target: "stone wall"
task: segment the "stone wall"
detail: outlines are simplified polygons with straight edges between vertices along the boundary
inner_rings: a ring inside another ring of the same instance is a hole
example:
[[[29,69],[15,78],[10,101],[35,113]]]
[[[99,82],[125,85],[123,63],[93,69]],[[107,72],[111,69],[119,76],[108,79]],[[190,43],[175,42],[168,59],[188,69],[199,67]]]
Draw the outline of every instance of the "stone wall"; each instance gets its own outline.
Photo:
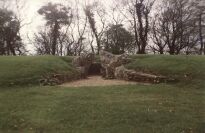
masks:
[[[75,68],[76,66],[76,68],[79,72],[81,74],[81,78],[86,78],[88,76],[88,72],[90,67],[94,61],[94,54],[90,54],[92,53],[88,54],[84,54],[80,56],[76,57],[73,59],[73,64]]]
[[[115,69],[118,67],[128,63],[129,61],[128,56],[126,54],[120,55],[114,55],[108,52],[104,51],[100,51],[100,59],[102,67],[102,73],[103,77],[108,78],[106,79],[111,79],[116,78],[115,75]]]
[[[162,76],[154,75],[141,72],[136,72],[138,71],[126,69],[124,65],[130,62],[130,60],[126,54],[120,55],[114,55],[108,52],[104,51],[100,51],[100,58],[102,66],[102,74],[104,78],[109,79],[119,79],[123,80],[141,82],[152,83],[156,83],[167,82],[168,80],[166,77]]]

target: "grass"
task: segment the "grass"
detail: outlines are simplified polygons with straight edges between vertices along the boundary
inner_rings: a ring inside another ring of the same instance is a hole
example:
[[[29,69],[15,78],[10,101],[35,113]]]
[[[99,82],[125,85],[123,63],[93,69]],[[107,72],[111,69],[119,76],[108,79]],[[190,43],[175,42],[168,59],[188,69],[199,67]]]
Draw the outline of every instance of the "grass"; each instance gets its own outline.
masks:
[[[131,63],[129,63],[126,67],[130,69],[133,69],[137,71],[141,71],[170,77],[179,80],[180,84],[183,85],[195,85],[195,88],[198,87],[202,88],[203,86],[205,89],[204,79],[205,81],[205,57],[203,56],[180,56],[160,55],[154,55],[156,56],[150,55],[136,55],[131,57]]]
[[[130,86],[95,87],[79,88],[47,87],[18,88],[1,90],[0,97],[0,109],[0,132],[5,133],[17,133],[21,132],[32,133],[70,133],[68,132],[76,133],[81,132],[86,133],[136,133],[134,132],[147,133],[155,132],[160,133],[183,133],[181,132],[190,133],[192,132],[197,133],[204,133],[205,127],[205,99],[203,90],[195,90],[188,88],[178,88],[170,85],[160,84],[161,85],[145,86],[141,85],[137,86],[130,85]]]
[[[104,87],[92,87],[70,88],[56,86],[52,87],[29,86],[19,87],[0,86],[0,133],[137,133],[201,133],[205,132],[205,71],[205,58],[200,56],[148,56],[143,55],[132,57],[132,62],[125,67],[141,71],[145,71],[151,73],[159,74],[167,76],[172,76],[179,79],[179,83],[175,84],[141,85],[114,86]],[[1,71],[5,70],[4,74],[0,73],[0,82],[15,81],[15,78],[22,77],[24,72],[25,77],[38,77],[45,73],[56,72],[73,72],[70,58],[65,58],[45,56],[46,57],[0,57]],[[30,80],[24,80],[31,83]],[[184,77],[188,74],[188,78]],[[2,80],[2,77],[7,79]],[[22,66],[17,68],[18,65]]]
[[[55,73],[56,74],[73,74],[76,72],[73,68],[71,64],[72,59],[68,57],[62,57],[44,56],[38,56],[34,57],[0,57],[0,86],[10,86],[19,85],[17,86],[24,85],[29,85],[27,84],[35,85],[39,84],[39,81],[42,77],[43,76]]]

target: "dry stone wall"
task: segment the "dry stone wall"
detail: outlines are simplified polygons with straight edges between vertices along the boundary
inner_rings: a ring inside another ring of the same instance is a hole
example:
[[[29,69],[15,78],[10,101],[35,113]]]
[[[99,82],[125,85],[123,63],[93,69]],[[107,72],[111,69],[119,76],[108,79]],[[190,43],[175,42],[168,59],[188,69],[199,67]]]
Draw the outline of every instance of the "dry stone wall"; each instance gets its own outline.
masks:
[[[166,77],[162,76],[158,76],[141,72],[136,72],[138,71],[126,69],[124,65],[130,62],[130,60],[126,54],[120,55],[114,55],[108,52],[104,51],[100,51],[100,58],[102,66],[102,74],[104,78],[109,79],[114,79],[114,78],[123,80],[132,81],[142,82],[151,83],[159,83],[168,81]]]
[[[90,54],[92,53],[88,54],[84,54],[80,56],[76,57],[73,59],[73,64],[75,68],[76,66],[76,68],[79,72],[81,74],[81,78],[86,78],[88,76],[88,72],[90,67],[94,61],[94,54]]]

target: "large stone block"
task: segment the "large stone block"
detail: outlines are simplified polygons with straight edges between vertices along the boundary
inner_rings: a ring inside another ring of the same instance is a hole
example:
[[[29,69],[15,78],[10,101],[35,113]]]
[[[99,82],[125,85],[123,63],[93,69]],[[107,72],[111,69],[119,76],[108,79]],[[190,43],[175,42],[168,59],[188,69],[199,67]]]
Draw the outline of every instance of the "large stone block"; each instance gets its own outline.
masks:
[[[74,58],[72,64],[73,62],[73,64],[80,73],[81,74],[81,78],[86,78],[88,76],[88,72],[90,67],[94,61],[94,54],[90,54],[92,53],[88,54],[83,54],[80,56]]]
[[[123,80],[140,82],[151,83],[156,83],[167,82],[168,80],[167,78],[163,76],[159,76],[151,74],[144,73],[142,72],[138,72],[134,70],[132,70],[126,69],[124,65],[130,62],[130,60],[127,55],[123,54],[124,55],[114,55],[108,52],[104,51],[100,51],[100,56],[102,67],[102,75],[106,78],[110,79],[114,78]]]
[[[105,51],[100,51],[100,57],[102,68],[102,76],[103,74],[105,78],[110,79],[116,78],[115,75],[115,69],[118,67],[128,63],[129,61],[128,56],[126,54],[120,55],[115,55]]]

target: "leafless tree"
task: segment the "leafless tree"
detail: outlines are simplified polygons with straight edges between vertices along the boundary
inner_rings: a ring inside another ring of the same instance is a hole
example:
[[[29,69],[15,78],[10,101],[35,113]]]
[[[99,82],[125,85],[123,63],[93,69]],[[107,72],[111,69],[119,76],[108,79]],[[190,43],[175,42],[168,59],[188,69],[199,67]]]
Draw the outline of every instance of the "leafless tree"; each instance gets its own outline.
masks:
[[[51,55],[52,53],[52,36],[50,30],[49,31],[47,27],[45,27],[45,29],[40,31],[36,34],[35,32],[34,37],[34,45],[36,49],[37,53],[37,54],[42,55]]]
[[[157,18],[160,16],[156,15],[152,23],[151,28],[151,32],[150,34],[152,41],[154,44],[150,45],[151,50],[155,53],[163,54],[165,53],[165,49],[167,45],[167,42],[164,36],[163,29],[162,30],[163,26],[162,27],[163,23],[160,18]]]
[[[123,15],[130,23],[135,35],[135,45],[137,49],[137,53],[140,54],[145,54],[146,52],[146,48],[148,44],[148,34],[150,30],[150,16],[155,0],[125,0],[127,1],[122,1],[122,6],[123,7],[119,6],[119,13],[120,11]],[[123,6],[124,4],[124,8]]]
[[[112,2],[114,3],[107,9],[108,11],[108,15],[110,22],[109,23],[113,25],[119,25],[124,23],[122,22],[126,22],[124,20],[124,16],[118,11],[119,7],[119,4],[117,3]]]
[[[21,25],[20,21],[18,19],[16,12],[12,11],[8,6],[11,1],[0,1],[3,2],[2,6],[0,9],[0,46],[0,54],[3,55],[12,55],[16,56],[17,55],[21,55],[25,54],[26,50],[24,44],[23,45],[21,34],[20,36]]]
[[[101,45],[101,40],[104,32],[107,27],[106,22],[106,12],[101,3],[97,2],[98,3],[94,3],[91,5],[86,5],[84,9],[86,16],[87,16],[90,27],[90,28],[92,32],[95,37],[97,45],[97,54],[99,54],[99,50],[100,52],[102,46]],[[101,26],[97,25],[96,24],[96,19],[99,19],[99,23],[100,21]]]
[[[205,56],[205,43],[204,41],[205,37],[204,39],[205,35],[205,23],[204,25],[205,21],[205,3],[203,6],[202,3],[203,1],[201,0],[196,1],[198,2],[198,5],[196,6],[197,10],[196,8],[197,12],[197,15],[196,15],[198,19],[198,26],[199,32],[200,46],[201,44],[200,52],[201,56],[203,53]]]
[[[59,4],[48,3],[47,5],[41,7],[38,11],[39,14],[44,16],[45,20],[47,21],[46,25],[50,26],[52,31],[52,38],[53,36],[52,43],[52,55],[56,55],[57,52],[59,55],[59,52],[57,48],[58,46],[58,39],[60,34],[59,34],[62,27],[62,26],[66,26],[71,24],[73,17],[73,15],[71,7],[66,7],[65,5]]]
[[[164,0],[162,3],[161,12],[157,13],[157,17],[154,18],[158,19],[154,21],[152,27],[152,31],[153,41],[158,48],[157,50],[161,53],[163,53],[165,47],[169,48],[167,50],[171,55],[175,54],[179,54],[184,51],[187,54],[191,53],[194,48],[195,50],[198,41],[198,37],[197,24],[196,26],[197,21],[196,16],[195,18],[196,12],[195,8],[196,4],[197,3],[185,0],[170,0],[168,1]]]

